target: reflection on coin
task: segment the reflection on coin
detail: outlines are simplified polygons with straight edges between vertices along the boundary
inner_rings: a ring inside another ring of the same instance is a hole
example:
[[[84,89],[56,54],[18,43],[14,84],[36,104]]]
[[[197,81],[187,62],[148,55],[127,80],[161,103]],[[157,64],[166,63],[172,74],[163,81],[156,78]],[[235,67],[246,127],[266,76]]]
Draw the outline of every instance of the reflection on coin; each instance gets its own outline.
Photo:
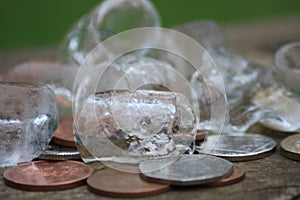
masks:
[[[225,134],[218,136],[219,135],[208,136],[205,142],[195,148],[200,153],[205,153],[216,156],[224,158],[231,161],[245,161],[257,159],[262,158],[271,154],[276,148],[276,142],[272,139],[268,137],[262,135],[256,134]]]
[[[180,186],[185,186],[205,184],[213,182],[220,180],[225,177],[232,173],[233,165],[232,163],[226,160],[217,157],[206,155],[182,155],[180,158],[171,164],[158,170],[153,171],[149,172],[148,167],[154,164],[152,163],[159,162],[159,160],[153,161],[142,162],[139,167],[141,172],[141,177],[146,180],[151,182],[168,184]]]
[[[53,139],[52,137],[52,142],[59,145],[69,147],[75,147],[75,143],[73,135],[73,116],[71,115],[67,115],[60,119],[60,121],[57,129],[55,133]]]
[[[45,151],[38,157],[39,159],[54,160],[76,160],[81,158],[80,155],[79,151],[75,148],[63,147],[56,145],[49,145]]]
[[[246,172],[245,169],[237,165],[234,165],[232,174],[231,174],[227,177],[224,178],[219,181],[211,183],[212,184],[204,185],[207,186],[212,187],[223,186],[233,184],[242,181],[245,177]]]
[[[197,130],[196,136],[196,140],[199,141],[204,140],[207,135],[208,135],[208,131],[202,130]]]
[[[300,161],[300,134],[296,134],[288,137],[281,141],[281,145],[280,143],[281,149],[281,154],[286,157],[293,160]]]
[[[139,174],[122,172],[112,169],[105,169],[99,171],[90,177],[88,178],[87,182],[90,190],[96,193],[108,196],[119,197],[142,197],[160,194],[170,189],[169,185],[150,183],[145,181],[140,178]]]
[[[33,161],[35,162],[24,163],[5,170],[3,175],[6,185],[16,188],[26,190],[42,191],[59,190],[76,187],[85,183],[85,180],[93,173],[93,169],[87,165],[83,163],[75,161]]]
[[[72,103],[67,97],[59,95],[60,94],[56,94],[56,100],[58,107],[59,112],[59,116],[60,118],[71,113],[72,113]]]

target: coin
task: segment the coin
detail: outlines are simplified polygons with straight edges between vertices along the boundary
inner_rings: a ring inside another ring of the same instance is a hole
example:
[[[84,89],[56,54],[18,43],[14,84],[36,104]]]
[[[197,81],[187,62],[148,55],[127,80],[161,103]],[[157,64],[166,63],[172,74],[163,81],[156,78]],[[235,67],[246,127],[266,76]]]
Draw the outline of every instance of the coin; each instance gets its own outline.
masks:
[[[218,181],[232,173],[233,168],[233,164],[226,160],[216,157],[208,155],[182,155],[181,157],[171,164],[160,169],[153,171],[149,171],[149,166],[160,162],[159,159],[156,161],[152,161],[142,162],[139,166],[141,173],[141,177],[146,180],[151,182],[169,184],[179,186],[185,186],[205,184]]]
[[[196,147],[196,149],[199,153],[203,153],[212,155],[224,158],[231,161],[245,161],[257,159],[265,157],[273,153],[276,148],[276,143],[273,139],[266,136],[261,135],[257,134],[225,134],[221,135],[216,135],[208,136],[205,141],[201,145]]]
[[[161,184],[150,183],[145,181],[140,178],[139,174],[123,172],[112,169],[106,169],[96,172],[95,174],[88,178],[87,183],[90,190],[96,193],[108,196],[119,197],[142,197],[160,194],[169,190],[170,186],[169,185]]]
[[[300,161],[300,134],[296,134],[291,136],[290,136],[281,141],[281,145],[280,143],[281,149],[281,154],[286,157],[293,160]]]
[[[233,184],[242,181],[245,177],[246,172],[245,169],[237,165],[234,165],[233,170],[233,172],[227,177],[225,177],[219,181],[211,183],[212,184],[205,185],[211,187],[223,186]]]
[[[70,114],[71,112],[72,114],[72,102],[66,97],[59,94],[56,94],[56,100],[59,112],[59,116],[60,118]]]
[[[55,133],[53,139],[52,137],[52,142],[59,145],[69,147],[75,147],[75,143],[73,135],[73,116],[71,115],[67,115],[62,118],[61,118],[57,129]]]
[[[199,141],[204,140],[207,135],[208,135],[208,131],[202,130],[197,130],[196,136],[196,140]]]
[[[81,158],[80,155],[79,151],[75,148],[66,147],[62,147],[57,145],[49,145],[45,151],[38,157],[39,159],[54,160],[76,160]]]
[[[72,102],[65,97],[60,95],[57,95],[56,98],[57,103],[62,106],[67,107],[72,107]]]
[[[76,187],[81,185],[85,183],[86,179],[93,173],[93,169],[89,166],[83,163],[75,161],[32,161],[34,162],[25,163],[9,168],[5,170],[3,175],[6,185],[16,188],[24,190],[41,191],[46,191],[61,190]]]

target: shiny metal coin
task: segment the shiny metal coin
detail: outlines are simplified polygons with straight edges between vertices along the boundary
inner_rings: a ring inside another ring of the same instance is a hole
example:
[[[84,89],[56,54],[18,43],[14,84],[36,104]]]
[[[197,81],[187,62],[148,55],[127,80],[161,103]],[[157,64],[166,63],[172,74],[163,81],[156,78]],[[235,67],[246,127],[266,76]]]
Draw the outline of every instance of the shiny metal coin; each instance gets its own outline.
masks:
[[[262,135],[256,134],[225,134],[219,135],[208,136],[205,142],[204,142],[199,146],[196,147],[196,149],[199,153],[203,153],[212,155],[224,158],[231,161],[244,161],[253,160],[265,157],[273,153],[276,148],[276,142],[271,138]]]
[[[32,161],[34,162],[23,163],[10,168],[4,171],[3,177],[6,185],[16,188],[24,190],[39,191],[51,191],[67,189],[72,188],[83,185],[88,177],[92,175],[94,170],[89,166],[81,162],[75,161]]]
[[[149,167],[155,165],[155,163],[159,164],[159,160],[143,162],[138,166],[141,172],[141,177],[147,181],[157,183],[169,184],[179,186],[185,186],[198,185],[210,183],[215,182],[231,174],[233,169],[233,164],[226,160],[217,157],[206,155],[182,155],[180,158],[171,164],[162,168],[158,170],[153,171],[149,171]]]
[[[300,134],[296,134],[288,137],[281,141],[281,145],[280,143],[281,149],[281,154],[286,157],[293,160],[300,161]]]
[[[50,160],[77,160],[81,158],[80,155],[79,151],[75,148],[63,147],[55,145],[49,145],[47,149],[38,157],[39,159]]]

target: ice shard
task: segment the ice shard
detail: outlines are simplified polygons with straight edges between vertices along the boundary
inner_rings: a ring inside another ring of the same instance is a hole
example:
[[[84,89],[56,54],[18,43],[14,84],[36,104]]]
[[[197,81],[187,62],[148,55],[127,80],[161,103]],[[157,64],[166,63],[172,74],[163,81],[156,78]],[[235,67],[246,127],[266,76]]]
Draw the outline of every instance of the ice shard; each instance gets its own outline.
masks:
[[[57,119],[58,115],[57,106],[54,93],[50,88],[45,85],[40,84],[22,83],[16,83],[0,82],[0,92],[1,96],[0,101],[0,151],[1,155],[0,160],[0,167],[11,166],[23,162],[28,162],[39,156],[48,145],[57,127]]]
[[[77,144],[82,151],[83,160],[87,162],[91,160],[91,155],[102,162],[109,162],[137,164],[144,159],[159,157],[167,157],[171,155],[177,155],[186,151],[192,153],[194,150],[194,139],[196,132],[196,119],[190,104],[186,97],[182,94],[164,91],[142,90],[137,90],[134,92],[124,91],[109,91],[98,93],[94,96],[89,97],[82,106],[81,111],[76,114],[75,121],[76,128],[75,131],[75,137],[80,139]],[[83,155],[87,155],[86,159]]]
[[[130,29],[142,27],[160,27],[160,18],[155,8],[150,1],[146,0],[107,0],[100,3],[96,8],[86,15],[82,17],[68,33],[61,47],[62,51],[63,59],[69,62],[74,62],[81,65],[85,58],[99,43],[113,35]],[[149,38],[149,42],[152,42],[156,35],[152,35],[152,38]]]

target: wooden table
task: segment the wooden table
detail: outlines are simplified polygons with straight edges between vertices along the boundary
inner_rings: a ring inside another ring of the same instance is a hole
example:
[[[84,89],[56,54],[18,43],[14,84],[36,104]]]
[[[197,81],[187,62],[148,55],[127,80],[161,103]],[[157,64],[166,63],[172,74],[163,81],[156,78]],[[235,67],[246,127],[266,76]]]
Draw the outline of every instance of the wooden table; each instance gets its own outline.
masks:
[[[246,179],[239,183],[223,187],[211,188],[191,187],[174,189],[169,192],[156,196],[145,198],[146,199],[159,199],[163,200],[180,199],[192,200],[211,199],[247,199],[251,200],[258,199],[300,199],[300,162],[293,161],[281,156],[278,146],[276,152],[272,155],[263,159],[252,161],[236,163],[247,169]],[[274,52],[279,45],[289,41],[300,40],[300,17],[282,18],[244,24],[228,26],[223,27],[230,42],[235,49],[244,56],[249,59],[265,65],[272,65]],[[54,192],[31,192],[19,190],[8,187],[4,184],[2,175],[4,170],[0,168],[0,200],[16,200],[20,199],[37,200],[43,199],[48,200],[52,199],[67,200],[111,199],[110,198],[94,194],[88,190],[86,185],[72,189]],[[51,59],[55,58],[56,47],[45,49],[0,53],[0,70],[3,71],[8,67],[19,62],[31,59]],[[259,125],[255,125],[248,132],[258,132],[273,138],[279,143],[285,137],[290,134],[273,131],[263,128]]]

